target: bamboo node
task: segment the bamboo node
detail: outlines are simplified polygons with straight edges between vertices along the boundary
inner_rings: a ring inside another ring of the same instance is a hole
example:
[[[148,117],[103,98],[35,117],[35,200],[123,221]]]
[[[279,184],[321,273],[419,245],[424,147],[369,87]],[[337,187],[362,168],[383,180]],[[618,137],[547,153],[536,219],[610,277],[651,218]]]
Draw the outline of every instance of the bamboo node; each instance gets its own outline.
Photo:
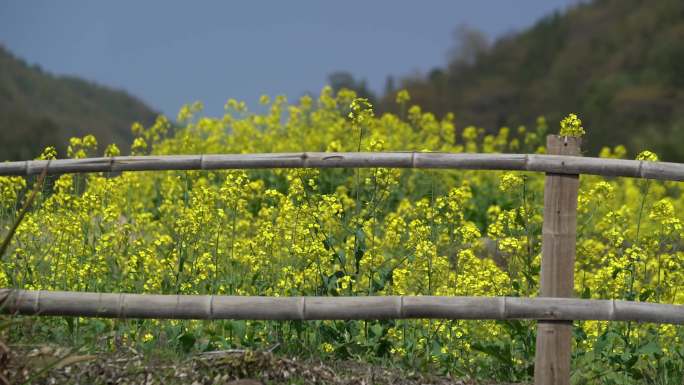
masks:
[[[38,290],[36,296],[34,306],[34,310],[35,314],[39,314],[40,312],[40,298],[42,290]]]
[[[214,316],[214,295],[209,295],[208,300],[208,318],[209,320],[213,320]]]
[[[644,161],[642,160],[640,161],[639,162],[637,172],[637,176],[643,178],[643,167]]]
[[[122,318],[124,317],[125,305],[125,294],[123,293],[119,293],[118,304],[118,315],[117,313],[118,318]]]
[[[306,297],[301,297],[299,307],[299,316],[300,320],[305,320],[307,319],[306,312]]]

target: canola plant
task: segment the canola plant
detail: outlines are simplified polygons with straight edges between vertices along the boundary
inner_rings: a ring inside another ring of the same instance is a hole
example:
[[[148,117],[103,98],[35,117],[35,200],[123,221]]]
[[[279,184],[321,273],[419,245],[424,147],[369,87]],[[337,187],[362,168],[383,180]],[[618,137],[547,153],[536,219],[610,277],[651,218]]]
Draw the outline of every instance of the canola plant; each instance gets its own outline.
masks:
[[[296,296],[440,295],[533,296],[538,295],[544,175],[539,173],[448,170],[302,169],[98,173],[49,177],[0,263],[0,286],[32,289],[143,293]],[[464,377],[519,381],[531,378],[534,353],[534,321],[399,320],[356,322],[326,321],[304,322],[117,320],[70,318],[37,318],[12,327],[12,340],[82,344],[107,351],[128,343],[149,351],[165,348],[183,352],[244,346],[259,349],[277,345],[279,353],[306,356],[361,359],[445,372]],[[495,136],[478,127],[464,126],[450,114],[440,119],[410,103],[410,95],[402,90],[396,97],[402,113],[376,116],[371,105],[347,89],[335,94],[327,86],[316,99],[306,95],[291,105],[284,97],[261,97],[264,113],[249,112],[244,103],[229,99],[222,117],[202,117],[200,102],[182,107],[174,124],[162,115],[150,128],[134,123],[131,154],[192,154],[315,151],[406,151],[543,153],[546,133],[581,136],[585,128],[574,113],[550,129],[543,117],[533,127],[501,128]],[[576,296],[584,298],[619,299],[684,304],[684,253],[681,249],[683,197],[681,183],[583,175],[579,198],[575,282]],[[573,353],[574,383],[681,383],[684,356],[683,329],[669,325],[595,322],[575,322]],[[0,180],[0,219],[6,233],[36,180],[4,176]],[[118,156],[121,151],[112,144],[100,151],[95,137],[72,138],[67,157]],[[600,157],[625,158],[628,152],[622,145],[606,143]],[[645,150],[638,159],[657,161],[657,155]],[[52,160],[57,153],[50,147],[39,157]]]

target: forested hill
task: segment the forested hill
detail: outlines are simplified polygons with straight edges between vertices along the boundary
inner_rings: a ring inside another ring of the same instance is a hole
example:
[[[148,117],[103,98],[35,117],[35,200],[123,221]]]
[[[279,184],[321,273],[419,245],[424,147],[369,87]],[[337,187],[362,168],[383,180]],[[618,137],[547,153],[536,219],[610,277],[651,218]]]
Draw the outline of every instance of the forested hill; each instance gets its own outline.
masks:
[[[664,160],[684,161],[684,0],[599,0],[575,6],[563,13],[550,15],[528,30],[501,39],[489,45],[473,34],[465,34],[458,51],[445,68],[434,69],[427,75],[403,79],[402,84],[408,88],[412,97],[411,102],[440,115],[450,111],[454,112],[459,126],[474,124],[490,130],[502,126],[532,125],[536,116],[544,115],[553,123],[569,112],[576,112],[581,116],[588,131],[585,149],[588,154],[595,154],[604,145],[626,144],[631,153],[647,148],[656,150]],[[397,110],[392,92],[384,96],[382,106],[384,110]]]
[[[6,49],[0,45],[0,161],[11,159],[30,159],[38,156],[43,148],[48,145],[57,145],[61,156],[65,155],[64,150],[70,137],[91,134],[95,135],[102,149],[109,143],[115,143],[126,153],[130,144],[131,134],[130,129],[132,122],[139,121],[148,124],[154,121],[157,113],[137,99],[124,92],[105,87],[74,77],[53,75],[45,72],[36,66],[30,66],[22,60],[15,57]]]

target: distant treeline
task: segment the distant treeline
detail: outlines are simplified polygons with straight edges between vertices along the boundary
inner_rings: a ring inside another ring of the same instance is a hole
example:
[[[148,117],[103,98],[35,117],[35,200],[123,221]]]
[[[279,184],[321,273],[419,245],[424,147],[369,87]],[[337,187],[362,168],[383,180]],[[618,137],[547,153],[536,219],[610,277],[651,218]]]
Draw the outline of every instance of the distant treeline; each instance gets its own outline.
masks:
[[[591,154],[596,154],[601,146],[612,143],[625,143],[632,154],[644,149],[654,149],[664,160],[684,161],[684,31],[684,0],[598,0],[576,5],[564,12],[549,15],[528,30],[508,36],[491,43],[478,31],[462,26],[457,29],[455,47],[446,66],[433,69],[426,74],[398,79],[388,78],[382,96],[373,95],[364,83],[339,73],[329,79],[333,84],[355,87],[359,92],[376,100],[380,111],[400,112],[394,100],[397,89],[408,88],[413,103],[440,116],[448,112],[454,112],[458,126],[476,125],[492,131],[502,126],[532,125],[538,116],[543,115],[555,123],[569,112],[577,112],[584,121],[588,134],[584,148]]]
[[[39,155],[44,147],[51,145],[57,146],[60,156],[64,156],[66,145],[70,137],[94,134],[103,147],[110,143],[114,143],[127,151],[132,137],[130,129],[132,122],[139,121],[147,124],[153,122],[157,114],[142,102],[124,92],[103,87],[74,77],[62,76],[55,76],[45,72],[39,66],[30,66],[22,60],[15,57],[0,45],[0,160],[32,159]]]

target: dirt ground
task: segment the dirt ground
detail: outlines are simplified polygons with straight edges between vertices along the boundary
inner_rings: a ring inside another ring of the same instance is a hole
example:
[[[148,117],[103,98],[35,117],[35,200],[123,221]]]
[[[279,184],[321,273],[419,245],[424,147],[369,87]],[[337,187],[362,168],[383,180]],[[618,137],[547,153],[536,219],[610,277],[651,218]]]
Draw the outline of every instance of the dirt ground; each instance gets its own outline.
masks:
[[[408,372],[351,361],[324,362],[281,357],[268,352],[242,351],[225,351],[204,353],[180,360],[176,358],[147,357],[134,351],[93,355],[75,354],[63,349],[51,347],[41,347],[29,349],[14,348],[1,351],[0,366],[4,378],[0,378],[0,384],[97,384],[110,385],[117,384],[212,385],[323,384],[346,385],[387,384],[410,385],[426,384],[443,385],[469,385],[475,382]]]

